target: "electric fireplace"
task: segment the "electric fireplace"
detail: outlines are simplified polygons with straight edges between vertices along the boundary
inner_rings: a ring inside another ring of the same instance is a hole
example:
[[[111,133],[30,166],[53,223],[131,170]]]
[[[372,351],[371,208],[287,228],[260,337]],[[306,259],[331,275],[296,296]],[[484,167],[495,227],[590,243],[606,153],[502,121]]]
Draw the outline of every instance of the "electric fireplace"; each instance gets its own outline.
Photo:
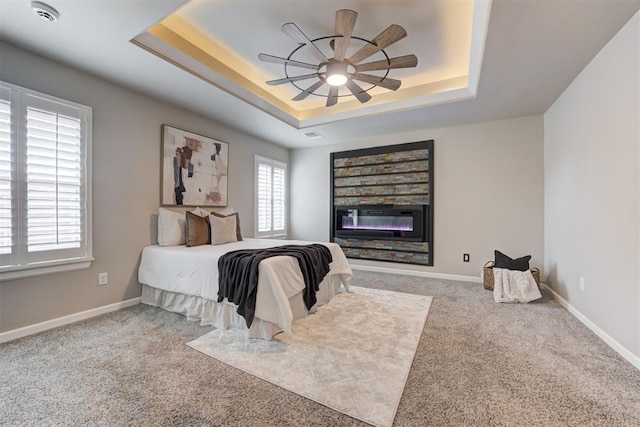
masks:
[[[409,206],[397,206],[382,205],[378,206],[343,206],[335,207],[334,229],[335,237],[369,239],[403,240],[410,241],[426,241],[427,235],[426,229],[427,219],[427,210],[425,205]]]

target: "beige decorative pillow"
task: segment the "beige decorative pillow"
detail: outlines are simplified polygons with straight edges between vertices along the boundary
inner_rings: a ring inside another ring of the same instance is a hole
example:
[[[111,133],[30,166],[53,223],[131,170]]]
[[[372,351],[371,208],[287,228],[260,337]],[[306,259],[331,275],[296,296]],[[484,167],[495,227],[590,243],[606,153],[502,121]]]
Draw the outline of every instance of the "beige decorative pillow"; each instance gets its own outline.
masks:
[[[227,214],[223,214],[218,212],[211,212],[211,215],[215,216],[219,218],[226,218],[234,216],[236,219],[236,237],[237,241],[241,241],[243,240],[240,226],[239,214],[236,212],[231,213]]]
[[[236,216],[234,215],[226,217],[220,217],[213,215],[208,216],[211,228],[211,244],[217,245],[234,242],[238,241],[236,231],[237,224],[236,223]]]
[[[210,228],[209,221],[207,217],[204,218],[197,214],[190,212],[186,212],[187,238],[186,246],[190,247],[202,245],[210,243]]]

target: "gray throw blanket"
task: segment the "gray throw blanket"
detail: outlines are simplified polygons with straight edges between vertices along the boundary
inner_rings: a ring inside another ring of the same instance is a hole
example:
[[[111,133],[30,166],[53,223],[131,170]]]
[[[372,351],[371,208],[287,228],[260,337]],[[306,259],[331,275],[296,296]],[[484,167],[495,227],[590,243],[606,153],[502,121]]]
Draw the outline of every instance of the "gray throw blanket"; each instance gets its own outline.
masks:
[[[291,256],[297,259],[305,282],[305,288],[303,296],[307,309],[311,309],[316,302],[316,293],[319,289],[319,285],[329,271],[332,260],[331,252],[326,246],[319,244],[311,244],[309,245],[288,245],[264,249],[251,249],[232,251],[220,257],[218,263],[219,279],[218,302],[222,302],[226,298],[238,306],[237,313],[244,317],[249,328],[252,324],[255,313],[258,278],[258,264],[264,259],[275,256]]]

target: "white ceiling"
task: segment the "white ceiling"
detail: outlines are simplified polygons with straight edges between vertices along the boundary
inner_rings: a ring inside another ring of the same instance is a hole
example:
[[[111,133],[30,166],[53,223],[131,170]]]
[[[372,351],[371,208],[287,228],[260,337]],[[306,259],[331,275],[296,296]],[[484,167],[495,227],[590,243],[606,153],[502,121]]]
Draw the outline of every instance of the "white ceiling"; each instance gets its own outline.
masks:
[[[130,41],[184,4],[185,0],[49,0],[45,1],[60,12],[61,19],[54,24],[43,21],[30,10],[30,0],[0,0],[0,39],[28,49],[146,94],[178,105],[213,118],[252,135],[291,148],[337,143],[351,140],[420,131],[429,128],[523,116],[543,113],[594,56],[633,15],[640,7],[640,0],[493,0],[476,98],[335,122],[299,130],[228,93],[134,45]],[[346,6],[359,12],[357,27],[371,37],[391,23],[405,26],[410,36],[398,43],[401,55],[417,51],[422,71],[427,70],[429,62],[438,56],[450,56],[443,47],[452,40],[440,40],[430,52],[424,42],[430,28],[456,25],[436,16],[415,13],[431,1],[395,0],[393,12],[389,11],[389,2],[380,0],[338,2],[315,0],[234,0],[235,8],[231,8],[229,1],[207,0],[211,5],[220,7],[209,29],[207,16],[192,17],[204,31],[219,38],[233,40],[232,47],[252,59],[255,50],[280,56],[288,54],[278,50],[287,39],[278,29],[282,23],[294,21],[308,34],[317,37],[325,32],[327,23],[331,28],[335,10]],[[313,129],[325,137],[312,140],[303,134]],[[313,10],[318,19],[314,22],[304,10]],[[263,33],[273,26],[276,30],[269,33],[262,44]],[[405,72],[400,78],[411,79],[411,72]],[[461,60],[453,55],[451,64]],[[189,5],[180,11],[189,14]]]

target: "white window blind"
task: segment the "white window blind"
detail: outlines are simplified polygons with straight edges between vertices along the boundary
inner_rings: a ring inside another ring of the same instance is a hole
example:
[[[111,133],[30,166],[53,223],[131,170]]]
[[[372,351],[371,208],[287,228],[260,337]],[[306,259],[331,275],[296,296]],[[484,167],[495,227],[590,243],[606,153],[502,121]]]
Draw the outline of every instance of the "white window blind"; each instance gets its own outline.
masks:
[[[11,112],[10,91],[4,88],[0,88],[1,93],[0,100],[0,255],[6,256],[12,253],[12,239],[13,235],[12,218],[12,196],[13,182],[12,173],[13,153],[11,139]]]
[[[4,254],[0,268],[1,277],[21,277],[65,269],[86,267],[91,260],[90,195],[90,146],[91,108],[15,86],[0,81],[1,98],[0,103],[0,253]],[[54,266],[76,264],[84,265],[65,268],[50,268]]]
[[[255,194],[256,202],[255,237],[281,236],[286,234],[286,165],[287,164],[256,155],[255,164]]]

